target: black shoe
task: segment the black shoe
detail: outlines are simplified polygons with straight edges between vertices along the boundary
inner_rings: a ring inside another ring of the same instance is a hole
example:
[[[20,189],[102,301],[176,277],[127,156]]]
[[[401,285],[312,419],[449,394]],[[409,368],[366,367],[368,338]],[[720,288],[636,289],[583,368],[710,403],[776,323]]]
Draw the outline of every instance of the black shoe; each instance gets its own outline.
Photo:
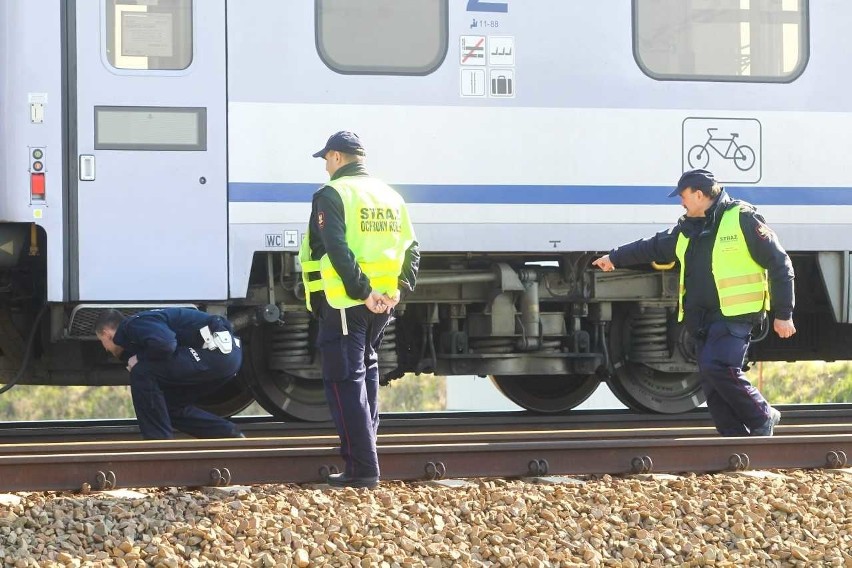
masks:
[[[751,433],[752,436],[773,436],[775,426],[781,421],[781,413],[776,409],[770,406],[770,414],[765,423],[759,427],[752,430]]]
[[[328,485],[335,487],[373,488],[377,486],[379,482],[379,476],[363,477],[350,477],[344,473],[333,473],[328,476],[327,481]]]

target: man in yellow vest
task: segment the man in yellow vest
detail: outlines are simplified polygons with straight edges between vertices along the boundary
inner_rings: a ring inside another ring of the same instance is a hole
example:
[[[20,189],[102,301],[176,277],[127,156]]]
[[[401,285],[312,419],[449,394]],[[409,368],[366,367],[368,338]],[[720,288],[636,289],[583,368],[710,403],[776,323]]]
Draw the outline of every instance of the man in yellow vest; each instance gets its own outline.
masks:
[[[683,322],[696,341],[699,370],[708,408],[718,431],[725,436],[771,436],[781,416],[746,378],[742,370],[754,327],[762,324],[770,307],[769,289],[772,291],[773,329],[780,338],[789,338],[796,332],[792,317],[794,305],[794,273],[791,261],[775,235],[752,205],[731,198],[706,169],[685,171],[669,197],[679,196],[686,213],[674,227],[651,237],[618,247],[592,263],[605,271],[631,265],[680,261],[680,291],[678,320]]]
[[[376,437],[379,420],[377,395],[379,383],[378,351],[384,332],[403,291],[413,291],[419,266],[419,248],[404,200],[395,190],[367,173],[364,165],[365,151],[358,136],[351,132],[341,131],[331,136],[323,149],[312,156],[324,158],[330,181],[314,194],[309,225],[300,253],[308,309],[319,319],[318,346],[321,357],[326,398],[341,441],[341,454],[345,463],[345,471],[329,476],[328,483],[333,486],[372,487],[377,486],[380,474],[376,448]]]

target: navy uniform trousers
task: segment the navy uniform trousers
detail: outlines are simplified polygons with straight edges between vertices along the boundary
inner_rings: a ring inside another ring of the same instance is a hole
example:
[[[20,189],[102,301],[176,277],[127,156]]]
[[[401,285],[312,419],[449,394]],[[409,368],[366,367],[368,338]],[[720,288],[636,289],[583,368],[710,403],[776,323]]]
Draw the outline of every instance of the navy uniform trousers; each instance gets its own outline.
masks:
[[[173,355],[165,360],[151,360],[139,361],[130,371],[131,394],[141,432],[145,439],[171,439],[174,428],[197,438],[235,437],[239,432],[234,424],[216,415],[193,406],[202,397],[212,394],[235,376],[242,362],[242,352],[235,339],[231,354],[224,354],[217,350],[198,349],[179,345]]]
[[[742,370],[746,354],[751,338],[752,324],[724,321],[717,321],[710,324],[706,331],[705,337],[696,339],[698,362],[702,388],[706,396],[708,409],[720,434],[724,436],[747,436],[752,429],[762,426],[769,417],[770,406],[763,396],[748,380]]]
[[[341,441],[341,454],[346,465],[345,474],[351,477],[379,477],[379,467],[376,449],[376,439],[379,422],[378,403],[379,372],[377,351],[382,341],[384,330],[391,317],[388,313],[374,314],[364,304],[345,309],[348,334],[343,333],[341,311],[321,301],[320,322],[317,343],[320,351],[325,392],[333,420]]]

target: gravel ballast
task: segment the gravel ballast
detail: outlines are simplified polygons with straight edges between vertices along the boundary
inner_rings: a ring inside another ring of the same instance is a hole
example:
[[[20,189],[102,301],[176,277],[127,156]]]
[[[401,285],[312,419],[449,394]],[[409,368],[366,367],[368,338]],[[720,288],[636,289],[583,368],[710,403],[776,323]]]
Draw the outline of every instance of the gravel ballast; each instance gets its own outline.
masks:
[[[471,480],[461,487],[445,487],[431,484],[384,482],[375,490],[332,489],[325,486],[270,485],[247,488],[207,489],[166,489],[108,493],[30,493],[4,496],[0,505],[0,556],[7,566],[262,566],[438,567],[443,566],[565,567],[716,566],[834,566],[852,568],[852,470],[671,476],[603,477],[577,482],[535,483],[519,480]]]

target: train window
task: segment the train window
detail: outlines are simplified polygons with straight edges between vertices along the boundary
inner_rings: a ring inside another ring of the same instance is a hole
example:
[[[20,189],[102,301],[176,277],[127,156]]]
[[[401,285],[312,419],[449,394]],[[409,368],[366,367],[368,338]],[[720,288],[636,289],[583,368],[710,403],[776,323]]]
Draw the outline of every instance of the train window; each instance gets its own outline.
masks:
[[[196,107],[131,107],[97,106],[95,110],[95,148],[109,150],[203,151],[207,149],[206,108]]]
[[[393,74],[426,75],[437,69],[448,51],[448,0],[357,0],[316,0],[316,43],[320,57],[334,71],[346,74]]]
[[[182,70],[189,66],[193,58],[192,39],[192,0],[105,0],[105,19],[106,23],[105,46],[107,58],[112,66],[119,69],[152,70]]]
[[[655,79],[760,82],[790,82],[801,74],[808,59],[808,0],[633,0],[633,34],[634,56],[644,72]]]

